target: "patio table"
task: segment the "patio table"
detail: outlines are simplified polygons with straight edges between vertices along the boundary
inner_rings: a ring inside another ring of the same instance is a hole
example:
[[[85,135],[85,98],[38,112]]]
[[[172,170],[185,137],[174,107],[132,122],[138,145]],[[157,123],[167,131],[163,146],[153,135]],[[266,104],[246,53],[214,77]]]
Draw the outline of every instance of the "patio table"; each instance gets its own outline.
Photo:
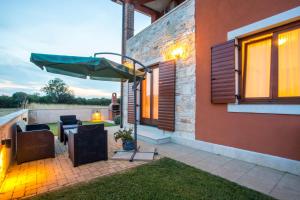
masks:
[[[73,134],[77,133],[77,131],[78,125],[65,125],[63,126],[64,134],[64,144],[65,146],[68,139],[69,134]]]
[[[73,129],[78,127],[78,125],[76,124],[72,124],[74,125],[63,125],[63,129],[65,130],[66,129]]]

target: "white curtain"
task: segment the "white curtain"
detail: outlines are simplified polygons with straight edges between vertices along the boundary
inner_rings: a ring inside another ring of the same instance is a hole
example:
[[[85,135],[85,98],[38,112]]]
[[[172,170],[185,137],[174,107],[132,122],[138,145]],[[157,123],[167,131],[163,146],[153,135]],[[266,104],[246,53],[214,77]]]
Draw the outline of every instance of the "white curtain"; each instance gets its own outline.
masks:
[[[300,28],[294,30],[282,33],[278,35],[278,97],[300,97]]]
[[[151,87],[151,77],[150,73],[147,73],[146,78],[146,80],[143,80],[142,87],[142,117],[145,118],[150,118],[150,103]]]
[[[153,77],[153,119],[158,119],[158,115],[159,99],[159,68],[154,68],[152,73]]]
[[[271,52],[271,39],[265,39],[267,40],[262,40],[254,43],[248,44],[247,48],[246,73],[245,97],[248,98],[270,97],[270,74]]]

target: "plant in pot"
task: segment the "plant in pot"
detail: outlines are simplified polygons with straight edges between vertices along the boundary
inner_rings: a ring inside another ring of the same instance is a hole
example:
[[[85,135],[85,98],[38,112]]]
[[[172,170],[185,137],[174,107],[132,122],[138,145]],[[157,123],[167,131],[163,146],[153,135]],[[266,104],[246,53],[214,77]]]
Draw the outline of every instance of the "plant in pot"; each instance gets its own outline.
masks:
[[[134,139],[132,135],[133,135],[133,129],[129,128],[131,129],[126,130],[128,129],[123,129],[122,131],[121,128],[118,132],[114,133],[114,138],[116,142],[120,139],[122,140],[122,145],[123,149],[127,151],[135,149],[134,148]]]

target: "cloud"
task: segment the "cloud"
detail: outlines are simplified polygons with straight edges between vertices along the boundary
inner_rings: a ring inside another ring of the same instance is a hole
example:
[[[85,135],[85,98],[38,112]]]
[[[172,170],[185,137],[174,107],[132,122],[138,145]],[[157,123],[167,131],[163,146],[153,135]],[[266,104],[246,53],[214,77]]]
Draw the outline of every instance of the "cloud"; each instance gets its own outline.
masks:
[[[6,89],[23,90],[29,90],[33,92],[36,92],[40,90],[40,86],[36,83],[34,82],[30,82],[27,84],[21,84],[15,83],[11,81],[5,80],[4,80],[0,82],[0,89]]]
[[[76,87],[71,86],[70,88],[74,93],[77,96],[85,97],[89,98],[98,97],[111,97],[111,92],[98,89],[90,89],[86,88]]]
[[[4,81],[0,81],[0,88],[1,90],[0,95],[10,95],[18,91],[23,91],[31,94],[36,92],[40,92],[40,88],[41,88],[40,84],[37,82],[31,82],[20,84],[12,81],[6,80],[2,80]],[[105,90],[98,89],[86,88],[70,86],[69,89],[73,91],[75,96],[79,97],[92,98],[96,98],[107,97],[107,98],[111,97],[112,92]]]

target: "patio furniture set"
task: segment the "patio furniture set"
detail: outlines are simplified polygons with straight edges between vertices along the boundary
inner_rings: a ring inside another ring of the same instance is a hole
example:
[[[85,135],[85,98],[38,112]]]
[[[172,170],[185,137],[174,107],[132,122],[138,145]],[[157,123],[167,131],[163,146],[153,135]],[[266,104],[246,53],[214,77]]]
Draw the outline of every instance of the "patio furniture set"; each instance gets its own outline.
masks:
[[[68,144],[68,151],[69,157],[72,162],[74,167],[84,164],[102,160],[108,160],[107,130],[104,130],[104,124],[82,125],[81,121],[76,119],[76,115],[69,115],[67,116],[60,116],[60,120],[58,125],[58,140],[64,143],[64,145]],[[55,151],[54,136],[48,125],[44,124],[25,125],[24,120],[17,123],[17,131],[15,139],[16,149],[16,159],[18,164],[25,162],[48,158],[55,158]]]

